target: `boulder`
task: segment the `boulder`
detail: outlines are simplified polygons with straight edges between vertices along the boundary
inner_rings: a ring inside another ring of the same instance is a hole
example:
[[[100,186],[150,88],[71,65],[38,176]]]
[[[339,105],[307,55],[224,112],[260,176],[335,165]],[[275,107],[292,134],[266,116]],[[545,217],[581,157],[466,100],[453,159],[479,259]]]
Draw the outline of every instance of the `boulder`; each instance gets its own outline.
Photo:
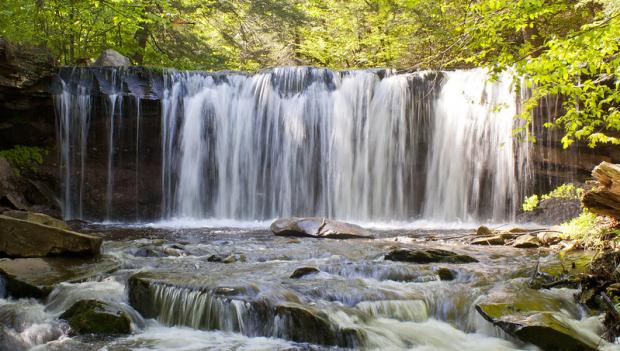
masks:
[[[503,236],[501,235],[496,235],[494,236],[490,236],[478,238],[476,238],[470,242],[470,244],[475,245],[504,245],[505,241]]]
[[[131,332],[131,319],[124,311],[114,304],[96,300],[80,300],[74,304],[59,317],[67,321],[71,327],[71,329],[79,334],[127,334]]]
[[[369,239],[373,237],[369,232],[360,226],[344,222],[319,217],[301,218],[293,217],[289,218],[278,219],[272,223],[270,228],[275,235],[282,236],[295,236],[319,238],[347,239],[356,238]]]
[[[537,236],[533,234],[525,234],[516,238],[514,243],[513,244],[514,247],[521,248],[533,248],[540,247],[541,245],[540,241],[539,241]]]
[[[467,255],[463,255],[444,250],[436,249],[415,250],[405,249],[396,249],[385,255],[384,259],[386,260],[406,262],[423,264],[432,263],[468,263],[479,262],[474,258]]]
[[[44,298],[53,290],[55,286],[63,282],[79,282],[89,280],[117,270],[120,266],[117,261],[106,255],[94,258],[63,258],[59,257],[39,258],[23,258],[0,261],[0,274],[6,281],[6,289],[9,295],[18,298],[25,297]]]
[[[11,257],[38,257],[64,255],[79,256],[91,256],[99,254],[102,239],[100,238],[26,220],[0,215],[0,256]]]
[[[321,271],[315,267],[302,267],[297,269],[291,274],[290,278],[293,279],[298,279],[302,277],[311,274],[318,273]]]
[[[122,66],[126,67],[132,65],[129,59],[118,52],[112,49],[105,49],[102,53],[97,59],[92,66],[105,67],[117,67]]]
[[[68,224],[62,220],[55,218],[45,214],[27,211],[8,210],[2,213],[2,215],[26,221],[40,224],[65,230],[71,230]]]
[[[476,235],[483,236],[489,236],[493,234],[493,233],[488,227],[484,226],[480,226],[476,231]]]
[[[246,255],[240,254],[231,253],[231,254],[216,255],[216,254],[209,256],[207,259],[208,262],[227,263],[241,262],[245,262],[247,259]]]

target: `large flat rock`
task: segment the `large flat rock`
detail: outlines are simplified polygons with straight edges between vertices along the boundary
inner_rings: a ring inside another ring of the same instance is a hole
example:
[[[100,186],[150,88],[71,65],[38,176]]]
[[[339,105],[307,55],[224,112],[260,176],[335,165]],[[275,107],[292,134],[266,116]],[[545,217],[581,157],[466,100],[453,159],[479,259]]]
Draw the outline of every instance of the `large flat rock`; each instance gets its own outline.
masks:
[[[365,229],[359,226],[349,223],[318,217],[312,217],[304,218],[292,217],[278,219],[272,223],[270,228],[275,235],[284,236],[295,236],[319,238],[346,239],[351,239],[355,238],[364,239],[371,239],[372,235]]]
[[[120,264],[112,258],[107,256],[101,256],[94,258],[64,258],[60,257],[7,259],[0,261],[0,274],[6,281],[6,288],[9,295],[18,298],[25,297],[44,298],[61,282],[81,282],[112,272],[120,268]]]
[[[9,257],[39,257],[63,255],[78,256],[91,256],[99,254],[102,239],[94,236],[79,233],[68,230],[31,221],[0,215],[0,256]]]

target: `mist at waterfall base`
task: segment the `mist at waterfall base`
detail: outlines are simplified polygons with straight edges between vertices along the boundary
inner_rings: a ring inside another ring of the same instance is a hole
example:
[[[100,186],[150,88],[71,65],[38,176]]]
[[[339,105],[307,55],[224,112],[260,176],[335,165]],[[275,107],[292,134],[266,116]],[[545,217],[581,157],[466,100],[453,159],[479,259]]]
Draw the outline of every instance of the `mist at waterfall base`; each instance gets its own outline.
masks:
[[[170,226],[220,226],[223,222],[235,226],[265,226],[275,217],[300,216],[322,216],[378,226],[460,226],[480,222],[512,222],[527,186],[528,143],[513,131],[521,122],[516,118],[520,105],[509,73],[492,82],[484,70],[395,74],[390,70],[336,71],[304,67],[282,67],[250,75],[241,73],[163,72],[161,81],[152,80],[148,89],[132,80],[133,71],[120,69],[72,69],[61,74],[62,89],[56,96],[62,185],[61,200],[64,217],[114,222],[157,223]],[[105,189],[94,189],[86,171],[94,161],[90,157],[91,124],[104,117],[107,152],[105,174]],[[145,98],[160,100],[159,140],[145,140],[145,120],[141,106]],[[159,168],[145,168],[141,150],[157,147]],[[142,191],[138,182],[145,177],[158,179],[156,190]],[[135,193],[134,207],[119,203],[117,193]],[[120,170],[136,173],[134,184],[120,185]],[[104,194],[98,197],[98,213],[84,204],[94,191]],[[143,215],[146,206],[152,211]]]

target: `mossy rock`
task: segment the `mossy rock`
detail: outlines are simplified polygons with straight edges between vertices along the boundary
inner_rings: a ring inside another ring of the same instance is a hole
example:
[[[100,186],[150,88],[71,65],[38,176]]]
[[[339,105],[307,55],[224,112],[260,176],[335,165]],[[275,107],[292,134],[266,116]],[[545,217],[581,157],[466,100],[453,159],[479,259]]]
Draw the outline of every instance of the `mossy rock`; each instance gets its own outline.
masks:
[[[470,256],[458,254],[453,252],[439,249],[413,250],[405,249],[396,249],[385,255],[384,259],[386,260],[406,262],[423,264],[432,263],[472,263],[479,261]]]
[[[125,312],[116,306],[108,303],[96,300],[80,300],[60,316],[60,318],[66,320],[74,331],[80,334],[103,334],[107,335],[120,334],[127,334],[131,332],[131,319]]]
[[[457,277],[456,276],[455,272],[447,268],[443,267],[444,268],[439,268],[436,272],[440,279],[440,280],[445,281],[451,281],[455,279]]]

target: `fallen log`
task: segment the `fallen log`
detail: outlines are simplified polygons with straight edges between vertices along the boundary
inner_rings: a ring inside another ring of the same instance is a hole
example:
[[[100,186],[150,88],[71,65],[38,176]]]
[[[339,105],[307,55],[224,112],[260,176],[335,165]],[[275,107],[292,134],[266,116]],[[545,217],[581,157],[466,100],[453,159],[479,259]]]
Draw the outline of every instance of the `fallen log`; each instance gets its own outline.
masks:
[[[593,169],[592,174],[596,181],[589,183],[590,187],[585,190],[581,200],[584,207],[593,213],[620,218],[620,164],[614,164],[606,162],[602,162]]]

